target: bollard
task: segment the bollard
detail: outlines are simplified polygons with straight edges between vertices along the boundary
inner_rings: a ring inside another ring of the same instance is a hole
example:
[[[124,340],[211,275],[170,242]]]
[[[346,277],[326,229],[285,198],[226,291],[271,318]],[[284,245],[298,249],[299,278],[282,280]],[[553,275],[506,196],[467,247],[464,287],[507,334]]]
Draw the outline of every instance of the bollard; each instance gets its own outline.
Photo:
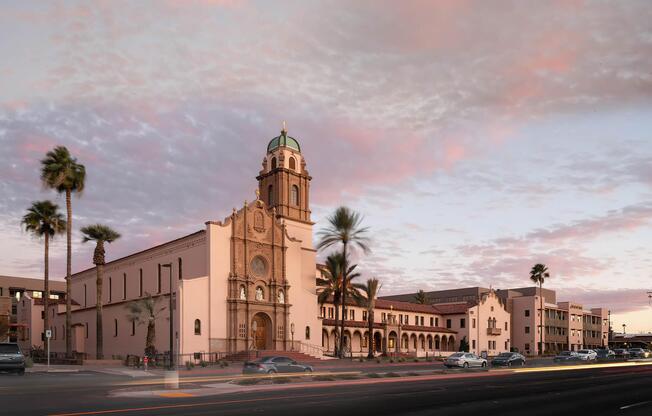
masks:
[[[179,379],[178,372],[176,371],[171,370],[169,371],[165,371],[164,379],[165,383],[165,389],[178,389],[179,387]]]

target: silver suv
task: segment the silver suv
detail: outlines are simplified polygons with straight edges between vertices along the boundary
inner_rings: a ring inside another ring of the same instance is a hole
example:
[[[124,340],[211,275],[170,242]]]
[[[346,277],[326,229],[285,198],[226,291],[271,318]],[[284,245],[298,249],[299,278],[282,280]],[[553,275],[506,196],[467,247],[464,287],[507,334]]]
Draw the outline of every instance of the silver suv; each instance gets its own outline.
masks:
[[[20,375],[24,375],[25,369],[25,359],[19,347],[16,343],[0,343],[0,371],[12,371],[17,373]]]

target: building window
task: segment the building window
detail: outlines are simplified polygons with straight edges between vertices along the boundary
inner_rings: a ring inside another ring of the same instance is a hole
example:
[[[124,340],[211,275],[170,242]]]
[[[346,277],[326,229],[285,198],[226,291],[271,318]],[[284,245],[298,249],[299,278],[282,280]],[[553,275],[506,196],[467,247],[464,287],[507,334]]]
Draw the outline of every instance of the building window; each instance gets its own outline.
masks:
[[[284,339],[285,336],[284,327],[283,325],[279,325],[278,328],[278,338],[283,339]]]
[[[306,326],[305,331],[305,338],[306,340],[310,340],[310,327],[308,326]]]
[[[112,279],[113,278],[109,277],[108,300],[109,304],[112,300]]]
[[[277,161],[276,157],[273,157],[271,161],[271,169],[276,169],[277,167]]]
[[[84,289],[84,307],[88,306],[87,305],[87,286],[85,283],[83,287]]]
[[[431,327],[434,326],[434,318],[432,317],[430,317],[430,325]]]
[[[422,315],[420,318],[420,325],[423,326],[424,326],[424,318]]]
[[[136,331],[136,322],[137,321],[133,320],[131,322],[132,326],[131,324],[131,336],[134,336]]]
[[[242,323],[238,325],[238,336],[241,338],[245,338],[246,336],[246,324]]]
[[[460,321],[460,328],[465,328],[466,326],[465,318],[461,318]]]
[[[524,349],[527,351],[531,350],[530,349],[530,345],[531,344],[527,343],[524,345]]]
[[[179,280],[182,280],[183,276],[182,262],[182,258],[180,256],[178,259],[178,276]]]
[[[122,298],[123,300],[126,299],[126,290],[127,292],[126,286],[127,280],[126,273],[123,273],[123,294]]]
[[[321,307],[320,310],[320,316],[323,318],[327,317],[326,316],[326,309],[325,307]]]
[[[472,320],[472,328],[474,328],[475,330],[476,326],[476,320],[474,317]]]
[[[199,319],[195,319],[194,324],[194,334],[197,335],[201,335],[201,322]]]
[[[350,310],[350,319],[351,321],[355,321],[355,310],[351,309],[353,310]]]
[[[295,185],[293,185],[291,189],[291,204],[295,206],[299,206],[299,190],[297,186]]]
[[[505,322],[504,327],[505,331],[509,330],[508,329],[508,322]]]
[[[476,339],[472,340],[472,349],[475,349],[476,347],[476,340],[474,340]]]
[[[278,303],[283,304],[285,303],[285,298],[283,290],[279,290],[278,295]]]
[[[405,315],[405,324],[408,325],[409,325],[409,315]]]
[[[143,295],[143,271],[141,267],[139,270],[139,297],[142,297]]]
[[[117,337],[118,335],[118,323],[117,319],[114,319],[114,337]]]
[[[531,310],[527,309],[523,312],[525,313],[525,317],[529,317],[530,315],[530,311]]]
[[[334,317],[334,309],[333,307],[329,307],[328,310],[328,315],[329,319],[333,319]]]
[[[367,321],[368,319],[367,311],[365,309],[362,313],[362,319],[363,321]]]
[[[262,287],[258,286],[255,291],[255,300],[258,301],[263,301],[264,299],[264,292]]]
[[[451,319],[447,319],[446,322],[446,328],[450,329],[451,327],[452,329],[452,321]]]
[[[403,315],[401,314],[399,314],[399,323],[402,324],[403,324]]]
[[[438,327],[439,327],[439,319],[437,316],[435,319],[435,326]]]
[[[267,202],[268,206],[274,205],[273,204],[273,185],[269,185],[268,188],[268,195]]]
[[[386,318],[387,316],[385,312],[383,312],[381,316],[381,318],[382,322],[386,322]]]
[[[530,328],[531,327],[527,326],[525,328],[525,334],[529,334],[530,332]]]
[[[88,323],[85,323],[85,338],[88,339],[89,333]]]
[[[157,277],[157,293],[161,293],[162,288],[161,266],[161,264],[158,264]]]
[[[494,306],[491,306],[490,311],[493,312],[494,310]]]
[[[296,170],[296,162],[294,158],[295,157],[290,157],[289,160],[289,169],[294,170]]]

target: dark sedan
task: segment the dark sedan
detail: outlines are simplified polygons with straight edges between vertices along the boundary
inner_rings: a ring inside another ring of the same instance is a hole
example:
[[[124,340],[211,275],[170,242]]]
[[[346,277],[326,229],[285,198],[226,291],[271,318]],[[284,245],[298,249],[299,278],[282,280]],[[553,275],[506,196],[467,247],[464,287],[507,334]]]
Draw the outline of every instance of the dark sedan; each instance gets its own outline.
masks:
[[[25,372],[25,359],[19,347],[16,343],[0,343],[0,371],[10,371],[15,372],[22,376]]]
[[[558,355],[554,357],[554,362],[569,362],[580,361],[580,358],[577,352],[573,351],[563,351],[558,354]]]
[[[244,362],[243,374],[265,374],[288,373],[299,373],[312,372],[313,368],[308,365],[302,365],[290,358],[281,356],[271,356],[258,359],[259,360]]]
[[[596,350],[595,350],[597,354],[597,360],[612,360],[616,358],[615,352],[609,349],[598,349]]]
[[[630,348],[628,351],[630,355],[630,358],[649,358],[650,356],[650,352],[642,348]]]
[[[623,359],[628,359],[630,358],[630,354],[628,350],[626,349],[615,349],[612,351],[614,351],[616,358]]]
[[[509,367],[514,366],[521,366],[525,365],[525,357],[519,353],[513,352],[504,352],[493,358],[491,362],[492,366],[505,366]]]

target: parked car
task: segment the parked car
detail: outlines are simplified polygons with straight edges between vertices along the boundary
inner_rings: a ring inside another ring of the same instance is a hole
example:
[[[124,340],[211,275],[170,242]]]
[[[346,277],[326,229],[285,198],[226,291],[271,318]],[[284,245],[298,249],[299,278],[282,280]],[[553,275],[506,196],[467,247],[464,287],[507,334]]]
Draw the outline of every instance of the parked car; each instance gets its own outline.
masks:
[[[525,357],[519,353],[513,352],[504,352],[493,358],[491,362],[492,366],[509,366],[507,367],[516,366],[521,366],[525,365]]]
[[[649,351],[642,348],[630,348],[628,351],[631,359],[632,358],[648,358],[650,357],[650,353]]]
[[[600,349],[596,350],[598,360],[612,360],[616,358],[616,356],[613,350],[607,349]]]
[[[583,361],[593,361],[597,359],[597,354],[594,350],[588,349],[583,349],[578,351],[577,350],[578,357]]]
[[[614,351],[616,358],[624,359],[628,359],[630,356],[629,351],[626,349],[616,349],[612,350]]]
[[[25,372],[25,359],[17,343],[0,343],[0,371],[10,371],[15,372],[22,376]]]
[[[554,357],[554,362],[564,362],[575,361],[579,361],[580,359],[576,351],[561,351],[558,355]]]
[[[487,360],[472,353],[459,352],[451,355],[444,360],[444,365],[449,368],[454,367],[461,367],[465,368],[474,367],[487,367]]]
[[[260,358],[254,361],[248,361],[244,363],[243,374],[264,374],[287,373],[312,372],[313,368],[312,366],[299,364],[294,360],[290,358],[282,356],[272,356]]]

